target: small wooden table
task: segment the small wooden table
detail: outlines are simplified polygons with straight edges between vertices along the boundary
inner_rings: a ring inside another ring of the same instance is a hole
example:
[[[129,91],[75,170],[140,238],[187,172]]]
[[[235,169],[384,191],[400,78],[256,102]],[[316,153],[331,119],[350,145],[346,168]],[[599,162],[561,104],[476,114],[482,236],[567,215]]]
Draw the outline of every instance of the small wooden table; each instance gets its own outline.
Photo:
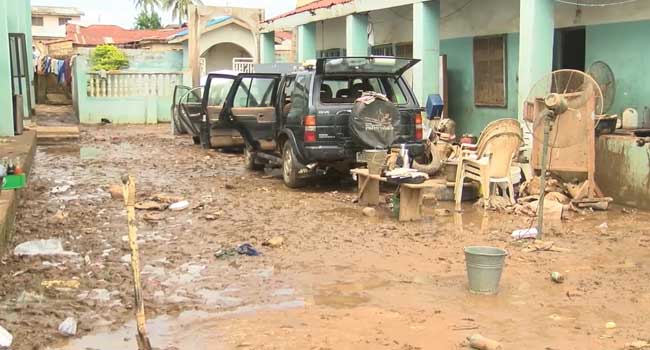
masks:
[[[433,188],[440,181],[428,180],[419,184],[400,184],[400,200],[399,221],[415,221],[422,219],[422,212],[423,190],[427,188]],[[379,204],[379,182],[388,182],[387,178],[372,174],[369,174],[368,169],[352,169],[351,173],[357,176],[358,181],[358,204],[365,206],[375,206]]]

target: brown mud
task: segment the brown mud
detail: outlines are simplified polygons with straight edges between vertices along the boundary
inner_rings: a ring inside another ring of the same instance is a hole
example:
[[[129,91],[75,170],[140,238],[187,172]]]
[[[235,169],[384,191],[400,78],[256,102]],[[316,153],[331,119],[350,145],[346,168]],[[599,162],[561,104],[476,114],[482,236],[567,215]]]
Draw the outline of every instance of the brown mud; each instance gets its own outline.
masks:
[[[366,217],[355,203],[355,183],[336,184],[321,182],[301,190],[288,190],[279,179],[245,171],[241,154],[201,150],[185,137],[170,137],[168,126],[107,126],[83,128],[79,146],[39,147],[29,187],[24,193],[17,220],[13,245],[32,239],[61,238],[65,249],[79,253],[78,257],[17,257],[8,252],[0,262],[0,324],[14,335],[13,349],[136,349],[132,286],[128,261],[127,227],[123,201],[111,199],[107,188],[128,171],[135,176],[140,200],[159,192],[179,196],[191,202],[188,210],[159,212],[160,221],[144,221],[144,211],[137,212],[145,299],[151,342],[158,349],[463,349],[466,336],[479,333],[503,343],[506,349],[621,349],[631,341],[650,338],[650,240],[649,213],[612,207],[609,211],[574,215],[544,238],[569,251],[524,252],[528,242],[511,241],[512,230],[531,226],[530,218],[483,212],[467,205],[464,214],[434,217],[434,208],[452,208],[451,204],[428,202],[423,222],[398,223],[385,206],[378,209],[377,217]],[[468,245],[488,245],[504,248],[509,252],[498,296],[481,296],[468,293],[463,248]],[[214,257],[216,252],[245,242],[251,243],[263,255]],[[58,324],[70,315],[79,320],[79,334],[70,340],[57,334]],[[41,281],[78,279],[80,288],[64,289],[44,288]],[[279,249],[261,244],[275,235],[285,240]],[[567,277],[563,284],[553,283],[548,275],[555,270]],[[52,193],[53,187],[70,185],[66,192]],[[610,321],[618,325],[612,330],[604,326]],[[596,228],[606,221],[608,228]]]

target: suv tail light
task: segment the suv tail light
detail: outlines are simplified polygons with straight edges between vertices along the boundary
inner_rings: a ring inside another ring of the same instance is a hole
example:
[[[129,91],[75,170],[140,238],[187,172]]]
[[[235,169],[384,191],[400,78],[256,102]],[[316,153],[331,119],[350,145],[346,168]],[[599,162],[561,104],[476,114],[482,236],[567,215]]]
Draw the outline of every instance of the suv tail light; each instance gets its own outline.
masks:
[[[421,113],[417,113],[419,114],[416,114],[414,119],[415,127],[415,140],[419,140],[418,141],[423,139],[423,126],[422,124],[423,122]]]
[[[304,142],[316,142],[316,117],[313,115],[308,115],[304,117],[304,125],[305,129],[304,134]]]

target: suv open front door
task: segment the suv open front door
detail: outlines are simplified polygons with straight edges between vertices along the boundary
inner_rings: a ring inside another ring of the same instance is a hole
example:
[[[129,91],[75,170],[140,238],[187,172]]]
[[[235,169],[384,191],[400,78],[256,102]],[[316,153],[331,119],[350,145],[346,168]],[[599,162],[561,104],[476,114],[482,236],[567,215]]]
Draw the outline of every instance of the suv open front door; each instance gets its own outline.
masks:
[[[203,94],[202,104],[203,112],[200,130],[200,141],[203,148],[211,148],[211,128],[221,125],[223,122],[222,111],[223,113],[228,94],[236,80],[235,76],[226,74],[210,73],[206,79]]]
[[[260,149],[260,141],[271,141],[274,137],[276,125],[276,107],[275,103],[277,90],[281,74],[260,74],[240,74],[231,88],[228,94],[226,107],[221,114],[222,121],[229,123],[238,130],[248,145],[254,149]]]

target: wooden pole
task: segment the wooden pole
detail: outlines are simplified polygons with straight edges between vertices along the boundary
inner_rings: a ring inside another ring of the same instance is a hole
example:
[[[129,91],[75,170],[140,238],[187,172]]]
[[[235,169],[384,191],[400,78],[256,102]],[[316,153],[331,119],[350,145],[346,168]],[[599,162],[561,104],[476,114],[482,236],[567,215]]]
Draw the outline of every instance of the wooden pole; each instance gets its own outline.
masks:
[[[197,6],[193,4],[188,4],[188,24],[189,38],[188,49],[189,53],[188,57],[192,78],[192,86],[194,87],[199,86],[200,82],[199,46],[200,31],[199,24],[199,15]]]
[[[129,243],[131,250],[131,264],[134,282],[134,289],[136,309],[135,313],[138,333],[137,338],[138,350],[152,350],[151,344],[147,336],[146,327],[146,322],[144,306],[144,302],[142,294],[141,278],[139,268],[139,257],[137,241],[137,229],[135,215],[135,196],[136,190],[134,177],[128,175],[122,176],[124,200],[127,212],[128,233]]]

